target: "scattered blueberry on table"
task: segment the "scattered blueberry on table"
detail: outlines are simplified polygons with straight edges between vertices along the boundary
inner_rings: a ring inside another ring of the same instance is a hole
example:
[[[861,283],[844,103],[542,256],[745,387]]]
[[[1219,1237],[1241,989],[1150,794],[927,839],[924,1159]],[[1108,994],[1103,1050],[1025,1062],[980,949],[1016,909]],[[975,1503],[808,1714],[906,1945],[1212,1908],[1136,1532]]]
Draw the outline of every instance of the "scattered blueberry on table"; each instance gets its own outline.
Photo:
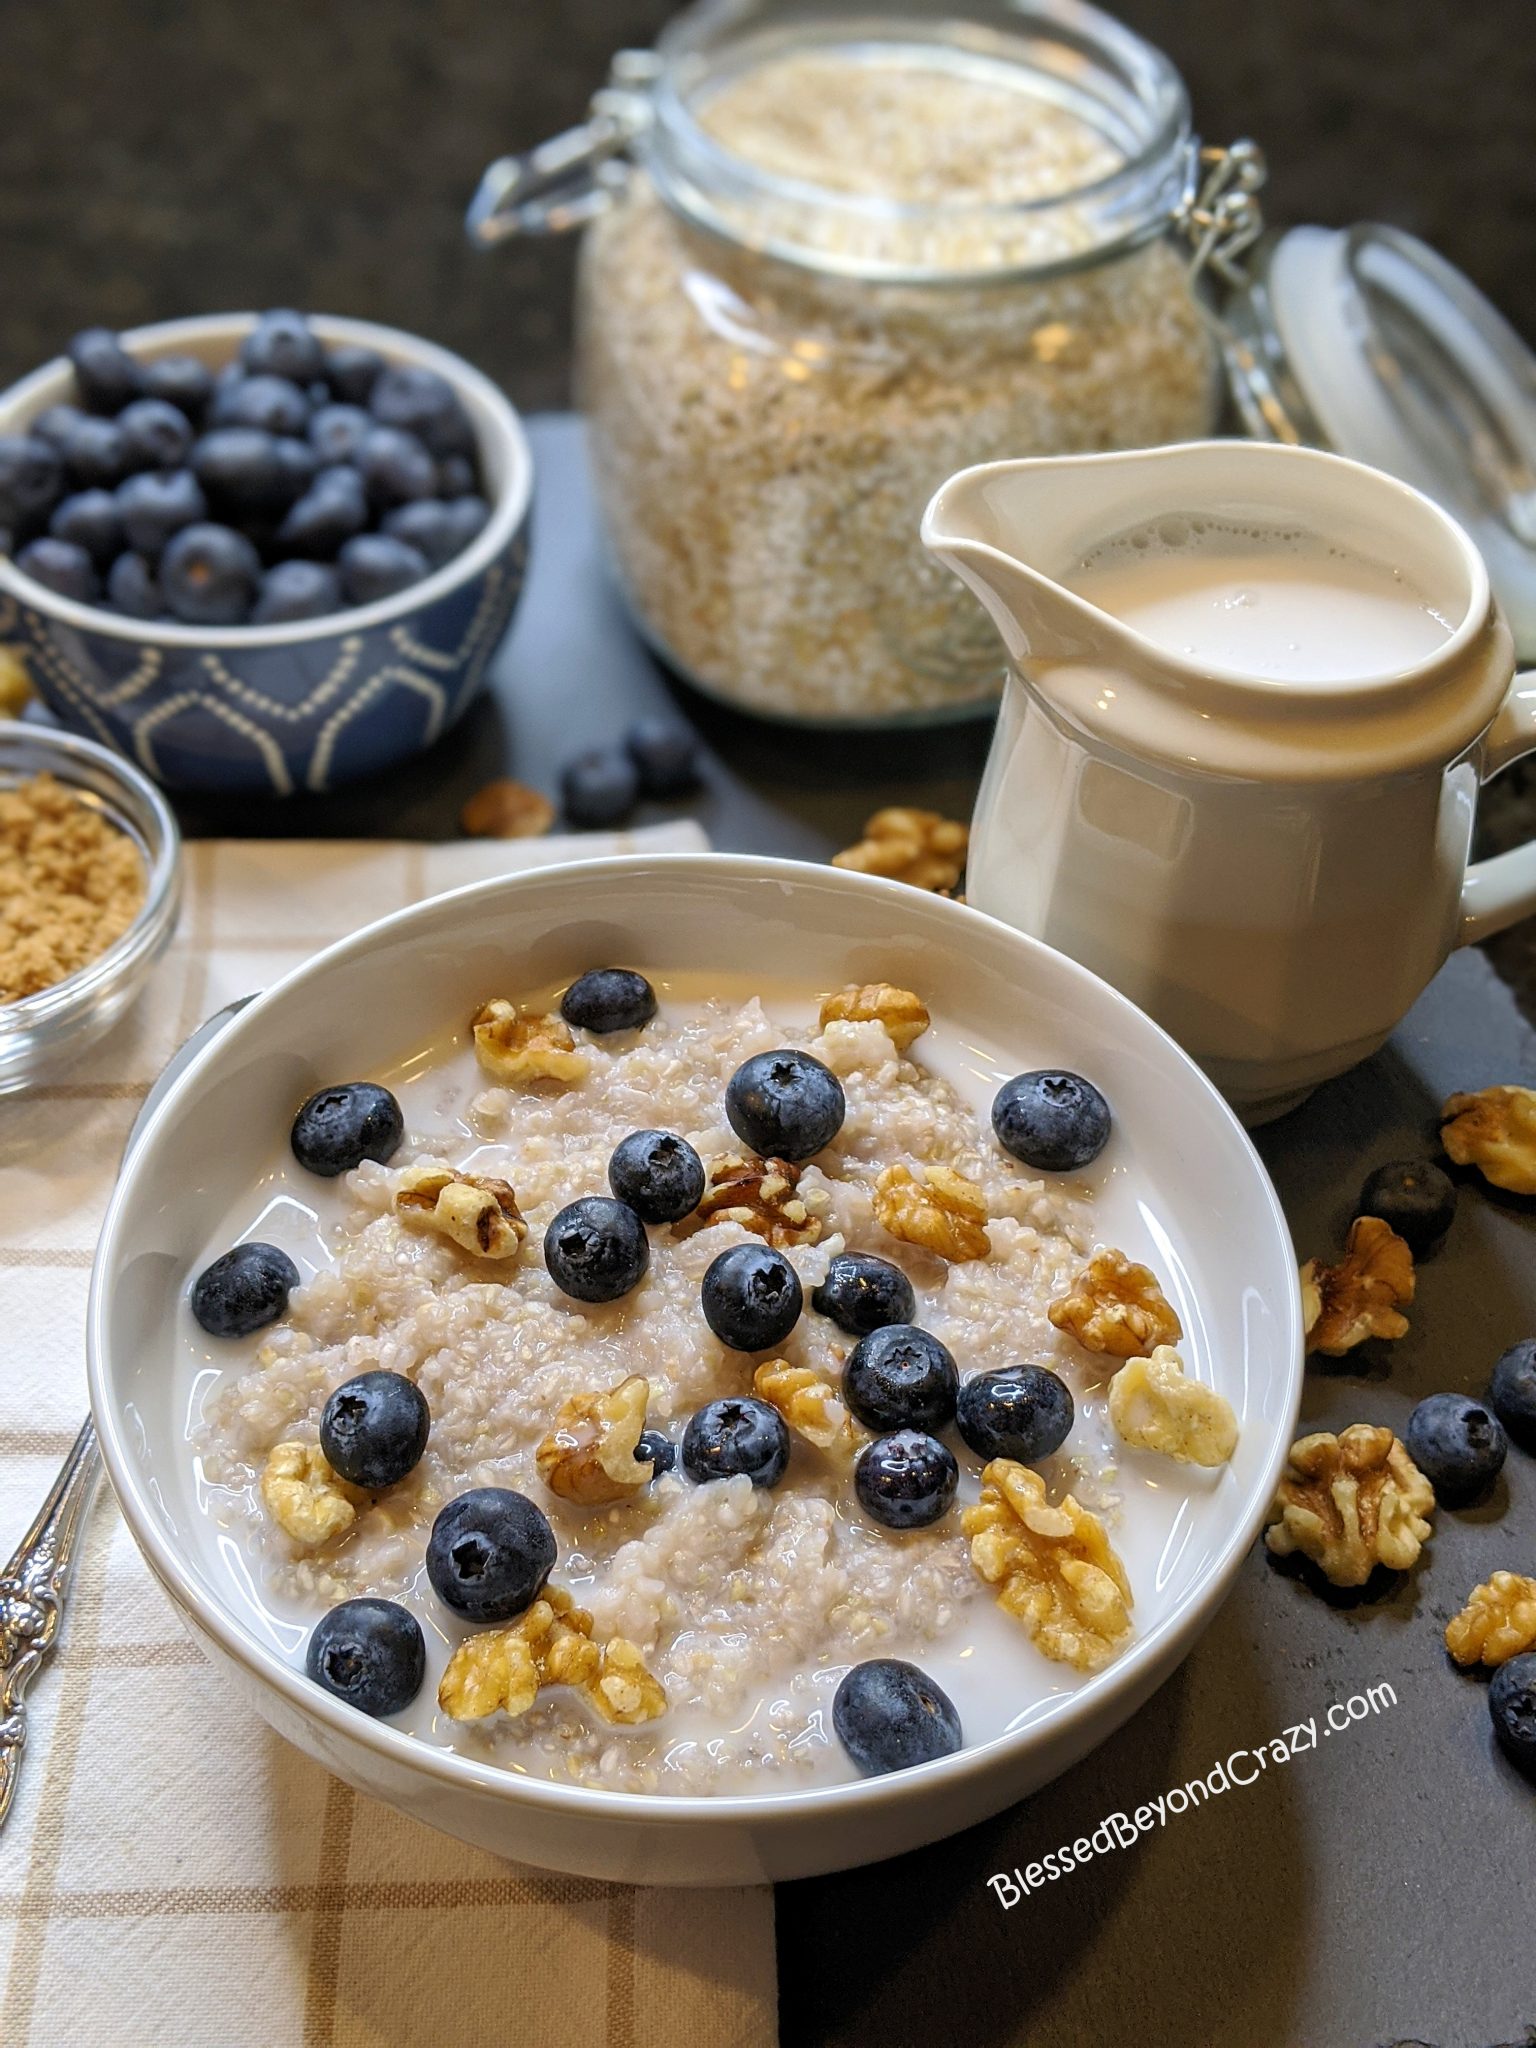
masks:
[[[744,1474],[757,1487],[770,1488],[783,1476],[790,1455],[789,1429],[775,1408],[753,1397],[727,1397],[707,1403],[691,1417],[684,1434],[681,1454],[683,1470],[696,1484]]]
[[[549,1274],[561,1291],[575,1299],[593,1304],[613,1301],[630,1292],[644,1276],[649,1263],[649,1243],[643,1223],[628,1203],[609,1197],[587,1195],[569,1204],[554,1217],[544,1235],[544,1255]]]
[[[631,970],[611,967],[589,970],[572,983],[563,996],[560,1007],[565,1023],[601,1035],[639,1028],[656,1015],[657,1003],[653,987],[643,976]]]
[[[875,1438],[860,1455],[854,1469],[855,1490],[862,1507],[875,1520],[892,1529],[903,1530],[926,1527],[940,1519],[952,1506],[958,1486],[958,1462],[945,1444],[923,1430],[903,1428]]]
[[[527,1496],[507,1488],[481,1487],[455,1497],[436,1516],[427,1546],[426,1569],[434,1591],[452,1611],[475,1623],[508,1622],[526,1610],[542,1591],[556,1560],[556,1541],[547,1517]]]
[[[608,1175],[611,1191],[647,1223],[660,1225],[680,1221],[697,1207],[705,1192],[706,1172],[699,1155],[687,1141],[670,1132],[649,1129],[632,1133],[617,1146],[609,1162]]]
[[[1509,1436],[1524,1448],[1536,1450],[1536,1340],[1526,1339],[1507,1349],[1496,1363],[1490,1384],[1490,1403]]]
[[[912,1325],[894,1324],[880,1327],[859,1341],[844,1364],[842,1383],[843,1400],[856,1418],[873,1430],[933,1430],[946,1426],[955,1416],[959,1380],[955,1360],[946,1347],[929,1333]]]
[[[403,1480],[418,1464],[424,1452],[430,1429],[430,1407],[417,1386],[399,1373],[381,1369],[363,1373],[339,1385],[324,1403],[319,1426],[320,1446],[328,1463],[344,1480],[376,1493]]]
[[[836,1076],[810,1053],[794,1048],[786,1048],[749,1057],[734,1073],[726,1087],[726,1115],[736,1135],[762,1157],[800,1162],[810,1158],[837,1137],[847,1112],[844,1091]]]
[[[327,1611],[311,1632],[305,1657],[309,1677],[329,1693],[374,1718],[393,1716],[410,1704],[420,1690],[425,1674],[425,1644],[419,1624],[406,1608],[382,1598],[363,1597],[345,1601]]]
[[[969,1449],[985,1461],[1003,1457],[1029,1466],[1054,1453],[1068,1437],[1074,1422],[1074,1401],[1070,1390],[1059,1374],[1042,1365],[1022,1364],[974,1375],[960,1386],[956,1412],[958,1431]]]
[[[654,718],[637,722],[626,735],[625,745],[638,773],[641,795],[664,802],[692,794],[700,785],[697,738],[687,728]]]
[[[1457,1201],[1456,1186],[1442,1169],[1428,1160],[1393,1161],[1374,1169],[1362,1186],[1356,1214],[1378,1217],[1406,1242],[1416,1259],[1430,1253],[1447,1232],[1454,1217]]]
[[[1498,1741],[1508,1756],[1528,1773],[1536,1774],[1536,1652],[1526,1652],[1510,1659],[1494,1672],[1488,1691],[1489,1712]]]
[[[296,1114],[291,1133],[291,1147],[300,1166],[322,1177],[334,1177],[356,1168],[365,1159],[385,1164],[398,1148],[405,1130],[399,1103],[389,1091],[374,1083],[354,1082],[326,1087],[308,1098]]]
[[[1101,1092],[1082,1076],[1066,1071],[1041,1070],[1018,1075],[1002,1085],[994,1100],[991,1123],[1004,1151],[1037,1171],[1066,1172],[1080,1170],[1100,1155],[1111,1133],[1111,1109]]]
[[[834,1696],[832,1712],[834,1730],[853,1763],[867,1777],[918,1766],[957,1752],[964,1745],[960,1718],[950,1698],[921,1668],[899,1659],[873,1659],[852,1667],[840,1682]]]
[[[911,1282],[899,1267],[871,1254],[847,1252],[831,1258],[824,1281],[812,1293],[812,1307],[852,1336],[863,1337],[886,1325],[912,1323],[917,1308]]]
[[[570,760],[561,771],[560,784],[561,803],[568,823],[579,828],[601,829],[622,823],[633,811],[641,794],[639,772],[628,753],[616,747],[587,749]]]
[[[1489,1405],[1459,1393],[1440,1393],[1420,1401],[1410,1415],[1402,1440],[1410,1457],[1430,1483],[1440,1504],[1451,1507],[1469,1505],[1488,1491],[1505,1463],[1507,1448],[1506,1433]]]
[[[221,1337],[244,1337],[272,1322],[286,1311],[292,1289],[298,1285],[301,1277],[292,1259],[281,1249],[261,1240],[241,1243],[214,1260],[196,1279],[191,1294],[191,1310],[200,1327],[208,1334]]]
[[[761,1352],[782,1343],[799,1319],[803,1305],[803,1288],[794,1268],[781,1252],[759,1242],[740,1244],[714,1258],[703,1277],[700,1302],[706,1323],[723,1344],[747,1352]]]

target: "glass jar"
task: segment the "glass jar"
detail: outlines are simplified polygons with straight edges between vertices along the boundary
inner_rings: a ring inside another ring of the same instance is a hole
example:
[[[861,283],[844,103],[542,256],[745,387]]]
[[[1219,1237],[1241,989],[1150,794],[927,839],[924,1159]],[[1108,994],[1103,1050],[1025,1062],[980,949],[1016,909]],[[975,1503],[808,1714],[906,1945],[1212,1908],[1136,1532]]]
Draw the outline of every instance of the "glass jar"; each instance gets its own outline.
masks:
[[[621,581],[638,624],[664,660],[703,691],[759,714],[821,724],[929,722],[989,708],[1001,686],[995,635],[980,608],[920,547],[920,515],[933,490],[958,468],[994,457],[1116,449],[1196,437],[1212,430],[1220,410],[1220,355],[1191,284],[1192,247],[1169,232],[1176,223],[1204,240],[1195,262],[1256,231],[1257,154],[1208,153],[1238,212],[1212,210],[1182,82],[1164,57],[1109,17],[1075,0],[973,0],[961,12],[922,0],[856,19],[781,0],[716,0],[679,18],[652,53],[624,53],[587,127],[488,173],[470,220],[479,238],[590,221],[579,272],[577,376],[598,491]]]

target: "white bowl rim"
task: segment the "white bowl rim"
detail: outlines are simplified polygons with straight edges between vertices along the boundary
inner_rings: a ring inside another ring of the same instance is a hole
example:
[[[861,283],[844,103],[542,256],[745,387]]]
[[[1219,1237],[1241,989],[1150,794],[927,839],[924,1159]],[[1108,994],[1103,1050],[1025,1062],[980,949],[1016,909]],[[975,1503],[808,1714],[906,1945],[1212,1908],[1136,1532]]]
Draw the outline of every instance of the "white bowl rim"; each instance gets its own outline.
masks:
[[[366,953],[419,919],[525,884],[539,885],[577,875],[599,897],[605,881],[646,869],[802,885],[813,876],[821,885],[886,896],[897,924],[915,908],[910,884],[795,860],[713,852],[621,856],[563,863],[472,883],[389,914],[321,951],[261,992],[188,1064],[135,1142],[105,1215],[92,1272],[88,1305],[87,1358],[90,1402],[110,1479],[137,1545],[173,1597],[230,1658],[306,1717],[377,1753],[385,1762],[462,1789],[579,1817],[647,1825],[784,1824],[829,1809],[900,1799],[907,1787],[988,1774],[1059,1726],[1063,1713],[1081,1719],[1134,1687],[1161,1649],[1175,1647],[1176,1663],[1215,1614],[1263,1521],[1290,1446],[1289,1431],[1276,1438],[1248,1513],[1225,1538],[1181,1607],[1138,1637],[1124,1654],[1070,1695],[1060,1713],[924,1765],[871,1778],[791,1792],[707,1795],[623,1792],[536,1778],[438,1746],[358,1712],[328,1694],[248,1634],[206,1596],[142,1498],[119,1411],[109,1402],[104,1277],[157,1130],[178,1102],[276,1000],[343,961]],[[1196,1063],[1155,1023],[1110,985],[1059,951],[973,908],[922,893],[918,900],[949,917],[997,931],[1109,1008],[1164,1051],[1204,1092],[1251,1164],[1291,1270],[1289,1227],[1270,1178],[1240,1121]],[[1294,1420],[1304,1378],[1304,1338],[1299,1284],[1282,1304],[1291,1363],[1288,1407]]]
[[[381,324],[340,316],[306,315],[315,333],[326,343],[366,346],[396,360],[437,371],[462,395],[472,394],[501,438],[510,473],[485,527],[469,546],[420,581],[387,598],[315,618],[264,626],[201,627],[176,621],[139,620],[58,595],[25,574],[9,555],[0,555],[0,591],[53,620],[80,630],[142,646],[225,652],[256,651],[307,644],[384,625],[421,611],[481,573],[511,541],[527,514],[533,487],[533,459],[518,412],[493,382],[464,359],[426,339]],[[261,316],[251,311],[187,317],[123,331],[118,338],[131,355],[141,348],[170,354],[176,347],[239,339],[252,330]],[[74,372],[67,357],[59,355],[0,393],[0,417],[18,407],[30,408],[30,416],[61,400],[48,394]]]

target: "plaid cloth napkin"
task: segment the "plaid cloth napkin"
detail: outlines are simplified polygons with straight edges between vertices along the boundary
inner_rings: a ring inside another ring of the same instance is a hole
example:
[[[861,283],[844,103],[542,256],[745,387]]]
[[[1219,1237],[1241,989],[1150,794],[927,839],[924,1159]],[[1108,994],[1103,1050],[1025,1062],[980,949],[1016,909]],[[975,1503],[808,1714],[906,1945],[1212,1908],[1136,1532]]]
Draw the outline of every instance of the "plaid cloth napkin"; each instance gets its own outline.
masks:
[[[0,2044],[14,2048],[380,2048],[769,2048],[776,2038],[772,1891],[648,1892],[504,1864],[354,1793],[260,1724],[182,1632],[104,1487],[88,1525],[61,1645],[31,1689],[29,1746],[14,1810],[0,1841]],[[449,887],[515,868],[630,849],[680,850],[704,844],[696,826],[682,825],[617,837],[461,844],[204,842],[186,848],[188,896],[178,937],[125,1026],[52,1084],[0,1103],[0,1561],[8,1555],[40,1502],[85,1410],[83,1334],[91,1251],[132,1119],[163,1062],[200,1020],[367,920]]]

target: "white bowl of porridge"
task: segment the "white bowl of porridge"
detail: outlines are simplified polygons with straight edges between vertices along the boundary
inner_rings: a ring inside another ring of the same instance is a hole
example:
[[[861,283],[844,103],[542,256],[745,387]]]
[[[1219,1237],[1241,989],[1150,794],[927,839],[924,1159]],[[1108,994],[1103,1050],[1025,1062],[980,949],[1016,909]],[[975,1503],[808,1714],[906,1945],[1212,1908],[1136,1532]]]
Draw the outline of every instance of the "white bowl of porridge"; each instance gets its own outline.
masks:
[[[139,1545],[198,1640],[272,1726],[354,1784],[460,1837],[529,1862],[603,1878],[694,1884],[791,1878],[899,1853],[996,1813],[1073,1763],[1136,1710],[1208,1623],[1261,1524],[1297,1414],[1303,1357],[1296,1269],[1280,1206],[1244,1133],[1195,1065],[1126,1000],[1064,957],[965,907],[867,876],[738,856],[688,855],[588,863],[479,885],[393,916],[334,947],[248,1005],[178,1078],[126,1166],[101,1238],[89,1320],[92,1399],[112,1480]]]

